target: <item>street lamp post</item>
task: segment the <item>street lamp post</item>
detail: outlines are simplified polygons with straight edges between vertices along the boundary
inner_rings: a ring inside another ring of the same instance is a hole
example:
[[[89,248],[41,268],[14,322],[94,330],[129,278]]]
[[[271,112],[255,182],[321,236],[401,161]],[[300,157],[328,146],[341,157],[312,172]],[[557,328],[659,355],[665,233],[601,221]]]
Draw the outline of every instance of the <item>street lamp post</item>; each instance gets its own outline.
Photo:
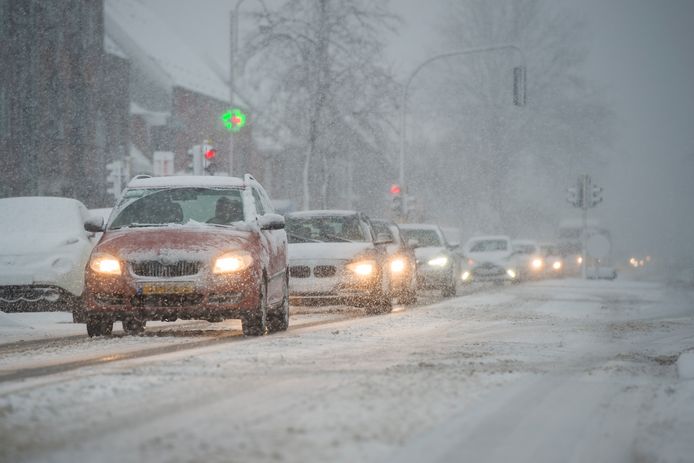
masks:
[[[403,189],[405,186],[405,170],[404,165],[406,146],[406,138],[405,134],[406,128],[406,109],[409,87],[416,75],[426,66],[432,62],[451,57],[472,54],[509,49],[517,51],[521,58],[523,69],[525,68],[526,64],[525,56],[521,48],[517,46],[509,44],[503,44],[469,49],[439,54],[429,58],[417,66],[410,74],[403,89],[401,104],[400,139],[399,174],[399,184]],[[525,84],[523,78],[523,85]]]
[[[234,95],[235,97],[234,87],[237,83],[236,60],[237,60],[239,36],[238,30],[239,26],[239,10],[242,4],[246,0],[238,0],[233,10],[230,11],[230,46],[229,63],[230,67],[229,74],[229,95],[230,107],[234,107]],[[234,153],[234,136],[231,132],[229,135],[229,175],[233,175]]]

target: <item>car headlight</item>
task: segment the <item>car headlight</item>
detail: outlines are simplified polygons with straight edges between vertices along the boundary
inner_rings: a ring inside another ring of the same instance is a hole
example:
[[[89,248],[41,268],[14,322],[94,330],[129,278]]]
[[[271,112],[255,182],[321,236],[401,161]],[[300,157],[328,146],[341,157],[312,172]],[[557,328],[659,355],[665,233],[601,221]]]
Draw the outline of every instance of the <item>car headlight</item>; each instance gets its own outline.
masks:
[[[513,279],[517,278],[516,277],[516,272],[512,269],[508,269],[507,272],[508,276]]]
[[[438,256],[433,258],[428,261],[428,265],[436,267],[443,267],[447,265],[448,263],[448,257],[444,256]]]
[[[579,264],[579,265],[583,263],[583,259],[582,256],[578,256],[576,259],[577,264]]]
[[[471,275],[469,271],[464,271],[466,272],[463,272],[461,277],[463,282],[469,280],[470,276]]]
[[[232,273],[241,271],[249,267],[253,262],[253,257],[246,251],[232,251],[224,254],[217,258],[216,259],[213,266],[213,273],[217,274]]]
[[[359,276],[365,277],[374,274],[376,269],[376,262],[371,260],[362,260],[347,264],[346,268],[353,273]]]
[[[405,268],[405,261],[401,258],[395,258],[397,259],[393,259],[390,263],[390,267],[391,273],[399,274],[400,273],[404,272]]]
[[[553,269],[556,270],[560,270],[562,267],[562,263],[559,261],[555,261],[552,265]]]
[[[543,266],[543,260],[539,258],[536,258],[531,261],[531,266],[534,270],[538,270],[542,268]]]
[[[92,271],[102,274],[111,275],[122,275],[120,261],[115,257],[106,253],[94,253],[91,258],[89,265]]]

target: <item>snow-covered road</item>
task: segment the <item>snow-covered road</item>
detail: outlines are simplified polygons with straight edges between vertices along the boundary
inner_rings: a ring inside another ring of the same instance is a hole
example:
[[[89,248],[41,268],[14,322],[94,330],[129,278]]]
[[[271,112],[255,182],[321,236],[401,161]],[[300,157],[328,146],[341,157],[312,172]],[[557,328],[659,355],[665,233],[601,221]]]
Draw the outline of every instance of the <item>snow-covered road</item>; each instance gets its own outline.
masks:
[[[18,344],[28,314],[0,314],[0,343],[15,343],[0,349],[0,461],[380,461],[406,462],[435,461],[694,461],[694,296],[694,292],[645,282],[556,280],[490,290],[397,311],[385,316],[355,317],[335,311],[295,312],[289,332],[261,338],[221,343],[110,362],[17,380],[1,380],[2,373],[24,368],[200,340],[189,326],[183,336],[121,337],[86,340],[69,324],[52,333],[46,326],[34,338],[68,336],[48,343]],[[202,336],[217,326],[205,325]]]

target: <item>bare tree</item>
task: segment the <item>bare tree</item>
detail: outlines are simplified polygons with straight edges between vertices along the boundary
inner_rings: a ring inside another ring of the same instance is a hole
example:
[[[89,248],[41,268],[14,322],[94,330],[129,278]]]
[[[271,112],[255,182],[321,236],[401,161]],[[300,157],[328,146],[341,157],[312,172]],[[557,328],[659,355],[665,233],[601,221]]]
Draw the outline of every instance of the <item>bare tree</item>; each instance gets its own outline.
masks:
[[[523,48],[527,61],[527,106],[520,108],[513,106],[512,83],[512,68],[520,63],[518,55],[510,51],[499,51],[450,59],[429,71],[418,84],[419,105],[432,121],[429,131],[436,132],[436,139],[429,138],[420,130],[418,142],[425,157],[409,167],[438,166],[437,170],[427,169],[424,176],[427,185],[443,185],[446,190],[433,191],[435,195],[445,194],[453,198],[452,205],[466,223],[475,221],[477,230],[501,230],[513,233],[537,232],[539,224],[549,224],[563,204],[564,189],[575,175],[586,169],[600,165],[600,155],[610,147],[612,114],[593,85],[580,76],[586,55],[581,48],[582,23],[542,0],[450,0],[441,31],[442,50],[456,50],[498,44],[513,44]]]
[[[392,116],[398,91],[389,71],[383,64],[383,32],[394,30],[397,19],[389,13],[383,3],[374,3],[363,0],[292,0],[273,10],[265,9],[256,15],[258,31],[249,37],[244,47],[246,59],[246,79],[264,106],[287,122],[290,131],[288,144],[303,152],[302,185],[303,208],[328,207],[330,183],[347,173],[334,168],[343,158],[355,159],[364,153],[364,144],[376,156],[383,158],[373,162],[387,166],[388,125],[384,123],[386,114]],[[358,164],[366,168],[370,161],[362,159]]]

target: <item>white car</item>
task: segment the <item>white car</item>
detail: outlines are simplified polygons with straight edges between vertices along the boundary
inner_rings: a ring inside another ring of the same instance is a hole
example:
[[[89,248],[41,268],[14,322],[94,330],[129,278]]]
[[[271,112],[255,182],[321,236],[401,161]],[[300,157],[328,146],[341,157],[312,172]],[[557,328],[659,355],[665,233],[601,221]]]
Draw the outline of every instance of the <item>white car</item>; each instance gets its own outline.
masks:
[[[518,272],[518,276],[521,280],[530,279],[535,279],[543,277],[546,263],[540,247],[536,241],[525,239],[512,240],[513,254]]]
[[[465,269],[462,273],[461,278],[464,283],[470,283],[474,281],[492,281],[500,283],[506,281],[519,282],[519,275],[513,255],[513,250],[510,238],[504,235],[493,235],[491,236],[478,236],[472,238],[464,245]]]
[[[91,216],[83,204],[75,199],[56,197],[16,197],[0,199],[0,296],[0,311],[54,310],[68,310],[79,304],[84,288],[85,267],[96,240],[94,234],[85,231],[84,224]]]
[[[365,307],[371,313],[389,313],[392,307],[386,245],[393,241],[390,237],[376,236],[368,218],[364,214],[353,211],[324,210],[296,212],[286,215],[286,229],[288,241],[290,299],[296,302],[339,303]]]
[[[415,252],[417,263],[417,273],[418,287],[428,289],[440,289],[444,297],[455,296],[459,272],[459,266],[458,257],[454,251],[459,244],[449,244],[439,226],[434,224],[399,224],[400,228],[407,241],[415,246]]]

